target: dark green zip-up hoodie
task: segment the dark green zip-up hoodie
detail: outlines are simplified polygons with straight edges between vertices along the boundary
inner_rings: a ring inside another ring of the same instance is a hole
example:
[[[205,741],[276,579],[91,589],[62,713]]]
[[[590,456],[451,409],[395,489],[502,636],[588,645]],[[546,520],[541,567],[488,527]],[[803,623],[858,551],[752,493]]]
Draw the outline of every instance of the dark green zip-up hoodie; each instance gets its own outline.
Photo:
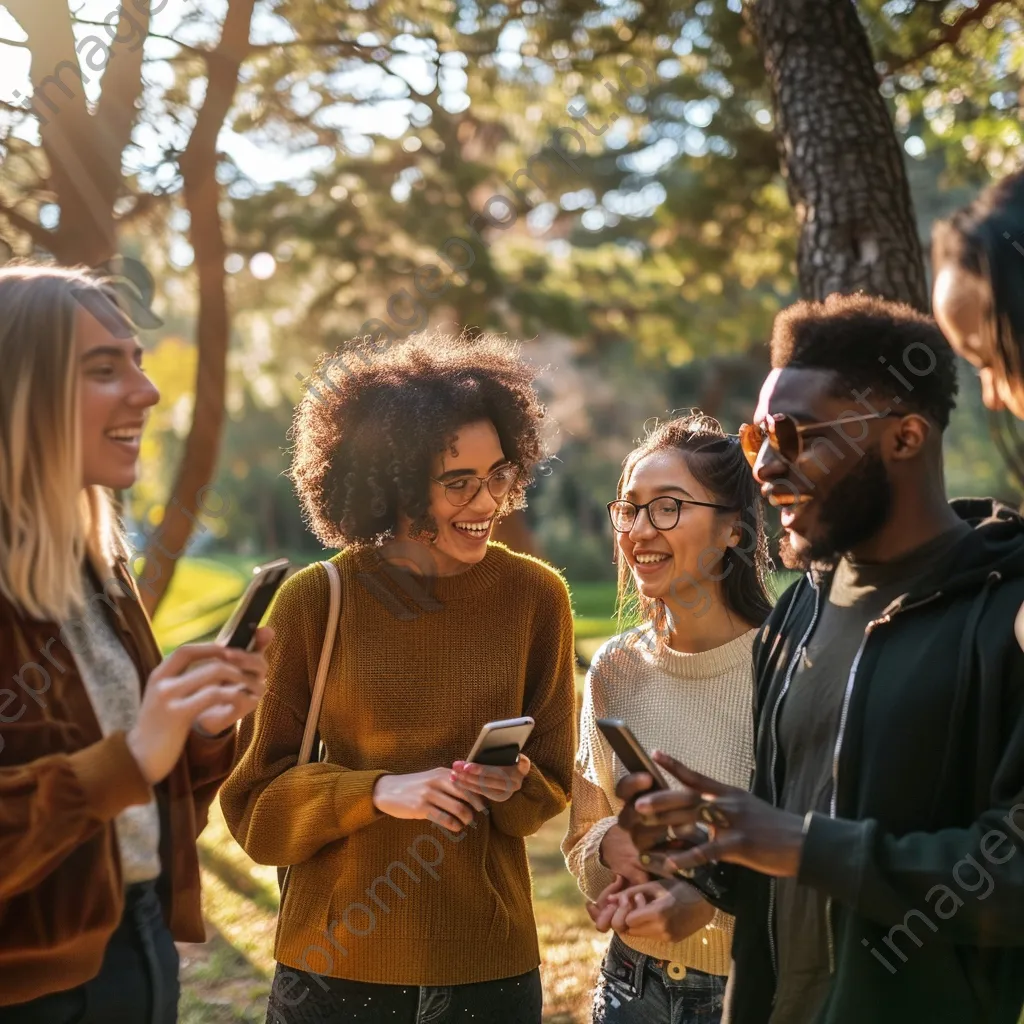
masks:
[[[985,499],[963,499],[951,504],[974,528],[937,568],[869,625],[848,679],[835,754],[832,813],[811,816],[798,879],[827,895],[834,983],[815,1024],[1017,1024],[1024,999],[1024,656],[1014,636],[1014,620],[1024,600],[1024,518]],[[785,593],[755,642],[756,795],[775,802],[784,770],[777,737],[778,716],[799,652],[812,633],[831,575],[810,573]],[[737,915],[727,1019],[732,1024],[766,1024],[775,994],[774,880],[739,869],[727,904]]]

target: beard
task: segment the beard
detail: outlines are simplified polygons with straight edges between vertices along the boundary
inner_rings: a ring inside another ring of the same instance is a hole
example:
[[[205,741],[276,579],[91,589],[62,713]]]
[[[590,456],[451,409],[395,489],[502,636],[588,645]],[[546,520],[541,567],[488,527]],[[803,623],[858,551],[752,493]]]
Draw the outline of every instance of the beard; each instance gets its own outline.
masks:
[[[831,565],[842,555],[873,537],[887,521],[892,508],[892,488],[878,447],[866,452],[854,468],[823,497],[818,499],[819,505],[815,536],[807,539],[809,546],[801,551],[794,550],[787,532],[780,541],[780,556],[786,568],[804,571],[814,566]]]

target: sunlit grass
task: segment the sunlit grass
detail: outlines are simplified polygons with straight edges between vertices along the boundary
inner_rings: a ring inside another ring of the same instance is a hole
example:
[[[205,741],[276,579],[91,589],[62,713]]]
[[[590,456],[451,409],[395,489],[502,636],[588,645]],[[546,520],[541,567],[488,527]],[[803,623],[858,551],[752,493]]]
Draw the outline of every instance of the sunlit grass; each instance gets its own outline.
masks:
[[[235,567],[213,559],[185,558],[179,562],[164,599],[161,603],[154,620],[154,629],[162,648],[166,651],[219,628],[229,616],[232,603],[242,592],[247,582],[247,574]]]

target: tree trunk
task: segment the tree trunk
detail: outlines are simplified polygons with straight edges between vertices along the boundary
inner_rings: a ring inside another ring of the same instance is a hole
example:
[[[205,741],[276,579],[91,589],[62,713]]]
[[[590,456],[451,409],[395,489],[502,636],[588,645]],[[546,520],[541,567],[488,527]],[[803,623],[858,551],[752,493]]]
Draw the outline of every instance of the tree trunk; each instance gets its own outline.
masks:
[[[122,154],[130,139],[137,115],[136,104],[142,92],[142,48],[130,46],[134,31],[148,32],[149,8],[148,0],[137,0],[133,16],[123,10],[108,51],[93,44],[82,47],[82,61],[76,48],[68,5],[60,0],[12,0],[6,6],[26,32],[31,56],[32,96],[22,98],[38,119],[41,143],[49,165],[45,187],[53,192],[60,210],[59,225],[51,233],[40,227],[28,230],[34,241],[67,265],[83,264],[92,268],[112,258],[117,250],[114,204],[123,188]],[[104,72],[101,98],[93,114],[88,109],[84,86],[100,73],[91,63],[99,58],[108,66]]]
[[[903,157],[886,104],[881,94],[867,37],[852,0],[747,0],[744,14],[758,37],[773,98],[782,169],[801,229],[798,253],[799,284],[804,297],[820,299],[833,292],[850,293],[860,291],[905,302],[925,312],[929,307],[921,243],[917,231]]]
[[[249,31],[255,0],[231,0],[218,46],[208,57],[208,84],[205,98],[181,162],[185,200],[190,216],[190,234],[199,286],[199,306],[196,334],[198,357],[193,420],[161,525],[146,544],[144,602],[151,614],[160,603],[200,512],[219,517],[227,511],[220,496],[208,494],[215,473],[224,418],[227,352],[230,332],[230,313],[227,300],[225,263],[226,247],[219,207],[221,190],[216,178],[217,154],[216,141],[235,96],[240,66],[249,52]]]

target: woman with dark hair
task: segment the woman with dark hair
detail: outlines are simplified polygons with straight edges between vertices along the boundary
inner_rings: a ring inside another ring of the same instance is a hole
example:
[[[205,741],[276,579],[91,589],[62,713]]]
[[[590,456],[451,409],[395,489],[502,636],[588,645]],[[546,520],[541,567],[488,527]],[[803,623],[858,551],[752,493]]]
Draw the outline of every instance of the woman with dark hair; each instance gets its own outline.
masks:
[[[620,608],[637,605],[643,624],[609,640],[595,655],[586,683],[568,833],[562,847],[568,865],[590,903],[591,915],[600,930],[614,932],[594,1002],[594,1024],[684,1024],[719,1020],[730,959],[732,920],[714,909],[686,882],[653,881],[644,869],[628,833],[618,827],[615,786],[626,771],[595,724],[601,718],[621,718],[648,752],[660,749],[730,785],[747,787],[753,762],[751,650],[755,634],[772,607],[766,586],[767,550],[758,491],[736,438],[726,436],[714,418],[695,412],[660,425],[626,458],[609,516],[616,535]]]
[[[992,185],[973,202],[933,228],[932,256],[934,277],[933,306],[934,317],[955,351],[974,366],[980,376],[984,405],[995,413],[1008,412],[1018,420],[1024,420],[1024,172],[1017,172]],[[1024,450],[1017,440],[1015,420],[1006,415],[994,435],[1001,452],[1016,476],[1024,485]]]
[[[297,573],[281,590],[270,618],[279,636],[270,663],[267,694],[240,734],[241,757],[223,792],[222,805],[233,835],[256,862],[289,867],[276,939],[277,970],[267,1020],[400,1024],[469,1019],[515,1024],[540,1024],[540,961],[524,838],[565,807],[571,781],[575,728],[573,621],[567,588],[556,570],[488,540],[498,519],[519,507],[543,452],[539,431],[542,416],[529,367],[499,338],[434,335],[379,350],[360,344],[320,367],[327,384],[303,398],[295,416],[293,477],[310,524],[322,543],[343,550],[331,559],[342,579],[341,615],[319,722],[323,760],[296,765],[329,608],[329,580],[319,565]],[[464,763],[483,723],[527,715],[537,723],[516,765],[506,768]]]

